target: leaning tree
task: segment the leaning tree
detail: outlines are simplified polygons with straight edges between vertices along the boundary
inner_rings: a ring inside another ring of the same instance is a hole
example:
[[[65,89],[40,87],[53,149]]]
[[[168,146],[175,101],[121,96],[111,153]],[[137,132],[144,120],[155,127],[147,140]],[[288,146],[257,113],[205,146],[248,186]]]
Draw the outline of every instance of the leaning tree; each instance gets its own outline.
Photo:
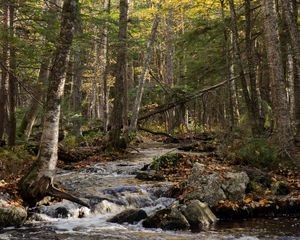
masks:
[[[61,102],[64,90],[66,69],[73,38],[78,4],[78,0],[65,0],[63,5],[61,21],[60,34],[57,43],[52,66],[49,77],[49,84],[47,94],[47,99],[44,108],[44,117],[43,128],[38,157],[36,161],[20,181],[19,184],[20,193],[22,197],[28,204],[32,205],[46,196],[53,196],[70,200],[86,206],[89,206],[79,199],[67,193],[61,191],[54,187],[53,183],[57,162],[59,122]]]

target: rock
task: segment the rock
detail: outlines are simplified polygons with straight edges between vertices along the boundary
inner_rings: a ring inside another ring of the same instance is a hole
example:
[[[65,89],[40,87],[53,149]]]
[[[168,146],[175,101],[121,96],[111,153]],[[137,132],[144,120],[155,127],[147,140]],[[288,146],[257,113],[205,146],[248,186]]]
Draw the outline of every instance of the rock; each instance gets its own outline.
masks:
[[[186,195],[186,200],[192,200],[196,199],[202,202],[206,202],[210,207],[216,206],[219,201],[227,199],[232,200],[242,200],[245,194],[246,187],[249,182],[249,176],[244,172],[240,172],[236,173],[230,172],[226,173],[224,176],[220,173],[213,173],[208,175],[204,172],[205,164],[195,163],[192,169],[192,173],[188,180],[187,186],[194,190]]]
[[[166,179],[162,176],[156,173],[156,171],[149,171],[147,172],[138,172],[136,176],[137,179],[145,181],[162,181]]]
[[[119,223],[119,224],[124,223],[126,222],[131,224],[136,223],[146,218],[147,216],[146,212],[144,210],[140,209],[128,209],[116,215],[110,219],[109,218],[108,222]]]
[[[164,209],[160,210],[153,215],[147,218],[143,221],[143,227],[148,228],[160,228],[164,230],[184,230],[188,229],[190,225],[185,217],[181,212],[181,211],[176,208],[167,208],[169,209]]]
[[[213,223],[217,221],[217,219],[210,209],[207,204],[203,203],[198,200],[192,200],[191,202],[186,205],[181,206],[181,211],[188,221],[192,229],[193,228],[199,228],[203,226],[208,226]]]
[[[59,207],[55,209],[55,214],[54,212],[55,218],[68,218],[69,212],[67,208],[63,207]]]
[[[195,190],[187,194],[186,198],[187,200],[191,200],[196,199],[202,202],[206,202],[210,207],[215,205],[221,200],[227,199],[226,198],[226,196],[222,188],[221,189],[222,184],[220,176],[216,173],[205,175],[203,173],[205,166],[205,165],[197,163],[195,163],[193,167],[191,176],[188,180],[187,186]]]
[[[276,182],[272,185],[271,190],[272,191],[274,195],[287,195],[291,192],[291,188],[289,184],[287,182],[281,181],[277,181],[279,182]]]
[[[247,174],[244,172],[239,172],[237,173],[227,172],[224,177],[225,179],[224,183],[222,184],[222,188],[224,191],[227,198],[227,199],[236,201],[240,200],[244,198],[246,189],[249,182],[249,178]]]
[[[26,208],[18,207],[0,207],[0,227],[19,226],[21,226],[25,221],[27,217],[27,213],[25,209]]]

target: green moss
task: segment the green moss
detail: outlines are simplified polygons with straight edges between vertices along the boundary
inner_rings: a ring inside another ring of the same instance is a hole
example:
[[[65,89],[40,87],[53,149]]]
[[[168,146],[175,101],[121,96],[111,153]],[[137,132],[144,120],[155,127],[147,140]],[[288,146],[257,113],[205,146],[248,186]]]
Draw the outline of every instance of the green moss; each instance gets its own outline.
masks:
[[[161,168],[174,167],[178,164],[178,162],[180,159],[179,155],[176,153],[170,153],[157,158],[157,157],[155,158],[150,166],[151,169],[155,170],[159,170]]]

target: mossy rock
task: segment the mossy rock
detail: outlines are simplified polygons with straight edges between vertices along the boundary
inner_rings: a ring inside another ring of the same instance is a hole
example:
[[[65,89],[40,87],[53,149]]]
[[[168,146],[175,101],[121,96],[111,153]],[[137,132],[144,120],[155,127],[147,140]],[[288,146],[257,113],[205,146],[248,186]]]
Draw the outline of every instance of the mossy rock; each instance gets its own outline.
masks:
[[[0,227],[19,226],[23,225],[27,217],[27,213],[25,209],[21,207],[10,207],[12,208],[1,207],[0,210]]]

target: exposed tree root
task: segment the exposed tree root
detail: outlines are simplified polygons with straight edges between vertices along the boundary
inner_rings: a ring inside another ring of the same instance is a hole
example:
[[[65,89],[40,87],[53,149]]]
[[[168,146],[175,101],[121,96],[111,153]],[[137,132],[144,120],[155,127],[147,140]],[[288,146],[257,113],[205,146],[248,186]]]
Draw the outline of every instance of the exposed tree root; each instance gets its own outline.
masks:
[[[85,206],[85,207],[90,208],[90,205],[86,203],[80,199],[66,192],[64,192],[56,188],[52,185],[50,185],[47,191],[47,192],[50,196],[55,197],[62,199],[65,199],[76,203],[80,205]]]

